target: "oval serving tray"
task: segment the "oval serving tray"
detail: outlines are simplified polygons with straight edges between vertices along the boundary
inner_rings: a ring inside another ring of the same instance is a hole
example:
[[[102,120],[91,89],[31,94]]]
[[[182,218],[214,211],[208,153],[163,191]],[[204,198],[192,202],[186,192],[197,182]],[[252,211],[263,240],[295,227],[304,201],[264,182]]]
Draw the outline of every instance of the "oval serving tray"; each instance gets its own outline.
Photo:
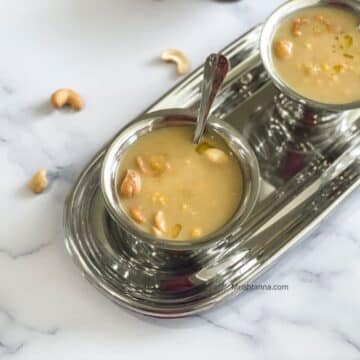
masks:
[[[359,147],[360,111],[355,109],[346,115],[352,130],[330,141],[328,146],[319,149],[308,140],[293,137],[291,130],[284,125],[277,112],[275,96],[279,94],[269,80],[261,63],[258,48],[260,25],[229,45],[222,51],[230,60],[232,68],[216,101],[214,115],[232,124],[247,138],[258,158],[261,174],[261,193],[254,211],[239,230],[236,236],[214,250],[213,257],[205,265],[191,264],[181,270],[161,271],[141,266],[121,247],[121,232],[106,212],[99,185],[102,160],[106,151],[107,145],[92,159],[78,179],[67,199],[64,212],[65,239],[68,251],[83,274],[92,284],[113,301],[140,313],[167,318],[190,315],[206,309],[239,292],[244,285],[252,281],[276,261],[276,259],[319,223],[331,210],[360,184],[360,169],[359,156],[353,156]],[[198,107],[202,70],[201,66],[162,97],[144,113],[169,108],[186,108],[194,111]]]

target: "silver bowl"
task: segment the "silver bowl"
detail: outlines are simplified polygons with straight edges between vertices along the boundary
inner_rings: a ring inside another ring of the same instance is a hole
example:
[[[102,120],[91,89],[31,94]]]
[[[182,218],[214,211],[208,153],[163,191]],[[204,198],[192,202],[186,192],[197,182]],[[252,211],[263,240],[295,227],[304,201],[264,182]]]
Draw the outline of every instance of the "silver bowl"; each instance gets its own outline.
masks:
[[[326,5],[346,8],[360,14],[360,2],[356,0],[291,0],[283,4],[272,13],[265,22],[262,31],[260,38],[260,52],[263,63],[268,73],[275,85],[282,93],[298,103],[305,105],[311,109],[328,112],[338,112],[358,108],[360,107],[360,100],[358,101],[342,104],[331,104],[319,102],[301,95],[286,84],[276,70],[272,60],[272,45],[273,37],[280,23],[286,18],[296,11],[306,8]]]
[[[241,225],[249,215],[255,205],[259,190],[259,171],[257,159],[247,142],[234,128],[222,121],[215,119],[210,120],[207,127],[208,133],[215,133],[220,136],[238,159],[242,170],[244,189],[242,200],[234,215],[222,228],[215,232],[196,240],[181,240],[177,241],[158,238],[140,229],[128,216],[122,207],[118,193],[118,170],[123,154],[136,140],[155,129],[171,126],[195,126],[196,115],[192,112],[182,109],[169,109],[146,114],[138,121],[129,125],[114,139],[105,156],[101,174],[101,187],[106,207],[109,213],[118,226],[122,243],[132,260],[154,267],[162,268],[168,266],[173,267],[195,258],[200,253],[205,260],[204,253],[221,242],[229,240],[239,229]]]

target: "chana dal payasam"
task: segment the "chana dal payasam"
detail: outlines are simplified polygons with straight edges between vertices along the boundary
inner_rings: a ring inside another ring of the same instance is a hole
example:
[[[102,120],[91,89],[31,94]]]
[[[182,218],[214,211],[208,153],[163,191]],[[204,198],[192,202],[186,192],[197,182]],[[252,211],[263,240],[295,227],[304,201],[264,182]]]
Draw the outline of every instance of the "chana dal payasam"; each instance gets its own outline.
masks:
[[[195,240],[217,230],[229,221],[239,207],[243,191],[243,177],[239,162],[220,137],[214,134],[206,137],[203,143],[196,145],[192,145],[193,128],[188,126],[173,126],[156,130],[139,138],[135,143],[131,145],[122,158],[118,172],[118,191],[121,204],[128,216],[143,230],[160,238],[179,240]]]
[[[316,101],[329,104],[344,104],[360,100],[360,43],[359,16],[350,10],[334,6],[320,6],[307,8],[296,12],[281,22],[274,35],[272,53],[273,62],[277,72],[286,84],[301,95]]]

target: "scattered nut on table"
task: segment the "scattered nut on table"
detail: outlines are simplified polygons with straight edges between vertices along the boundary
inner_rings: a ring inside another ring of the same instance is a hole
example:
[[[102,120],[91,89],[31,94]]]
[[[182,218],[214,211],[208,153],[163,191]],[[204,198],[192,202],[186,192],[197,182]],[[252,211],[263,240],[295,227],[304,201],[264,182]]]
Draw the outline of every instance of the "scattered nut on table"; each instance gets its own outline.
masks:
[[[127,197],[129,198],[134,196],[140,192],[141,190],[142,185],[141,178],[137,171],[130,169],[129,168],[126,172],[124,177],[120,186],[120,193],[123,197]]]
[[[168,50],[164,50],[161,54],[161,59],[166,62],[172,62],[176,64],[177,66],[177,71],[179,75],[181,75],[186,74],[189,70],[190,66],[190,62],[188,57],[185,53],[180,50],[176,49],[166,49]]]
[[[63,107],[66,105],[71,106],[74,110],[78,111],[82,109],[84,106],[84,102],[82,98],[78,93],[71,89],[65,88],[64,88],[56,90],[52,95],[51,98],[51,102],[54,108],[58,109]]]
[[[41,193],[45,190],[48,185],[47,172],[47,170],[43,169],[42,169],[35,173],[31,179],[28,184],[29,188],[35,193]]]

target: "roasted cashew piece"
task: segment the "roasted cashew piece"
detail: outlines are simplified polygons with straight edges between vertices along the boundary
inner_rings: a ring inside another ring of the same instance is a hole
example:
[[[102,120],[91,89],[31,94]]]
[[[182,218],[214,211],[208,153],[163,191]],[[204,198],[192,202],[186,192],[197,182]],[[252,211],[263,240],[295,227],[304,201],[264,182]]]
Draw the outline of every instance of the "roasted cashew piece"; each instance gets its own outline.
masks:
[[[132,207],[129,210],[131,216],[134,221],[139,224],[143,224],[146,220],[146,219],[140,207],[136,206]]]
[[[291,41],[285,40],[280,40],[275,43],[275,52],[277,57],[281,60],[285,60],[291,57],[293,49],[293,44]]]
[[[74,110],[78,111],[82,109],[84,106],[84,102],[80,95],[76,92],[73,90],[65,88],[61,89],[59,89],[52,94],[51,98],[51,102],[53,106],[53,107],[58,109],[63,107],[63,106],[67,105],[71,106]]]
[[[163,235],[163,233],[155,226],[153,226],[151,227],[152,231],[153,234],[158,237],[162,237]]]
[[[141,156],[137,156],[135,160],[136,163],[140,171],[143,175],[150,175],[151,173],[147,167],[146,166],[145,162]]]
[[[163,211],[159,210],[160,211],[157,211],[154,217],[154,227],[155,227],[162,232],[165,233],[167,229],[166,230],[166,225],[165,216]]]
[[[120,194],[124,197],[130,198],[136,195],[137,194],[141,191],[142,184],[140,175],[135,170],[129,169],[126,172],[124,177],[120,186]]]
[[[293,36],[298,37],[302,35],[302,29],[303,25],[309,23],[309,19],[305,17],[299,17],[301,18],[296,18],[293,23],[292,30],[292,32]]]
[[[48,185],[47,172],[45,169],[41,169],[33,175],[33,176],[28,184],[29,188],[35,193],[40,193],[44,191]]]
[[[189,59],[185,53],[177,49],[166,49],[168,50],[164,50],[161,54],[161,59],[166,62],[174,62],[177,66],[177,70],[178,74],[182,75],[187,73],[189,71],[190,63]]]

